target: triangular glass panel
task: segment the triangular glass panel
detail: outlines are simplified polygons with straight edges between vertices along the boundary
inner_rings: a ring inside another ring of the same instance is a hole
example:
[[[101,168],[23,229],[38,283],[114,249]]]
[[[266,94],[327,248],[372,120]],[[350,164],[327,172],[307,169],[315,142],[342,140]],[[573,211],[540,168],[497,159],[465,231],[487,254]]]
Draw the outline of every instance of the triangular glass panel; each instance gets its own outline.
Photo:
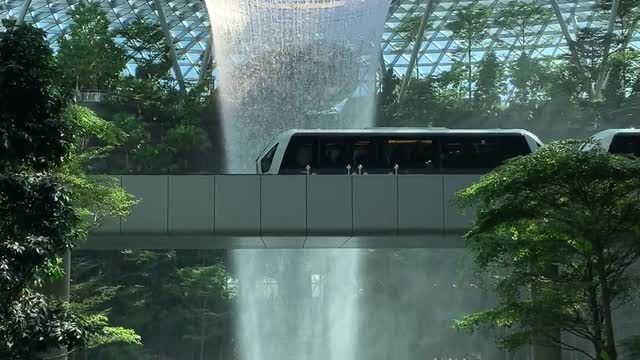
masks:
[[[396,61],[396,65],[400,65],[400,66],[404,65],[404,66],[408,65],[408,59],[403,56],[399,56],[399,57]]]

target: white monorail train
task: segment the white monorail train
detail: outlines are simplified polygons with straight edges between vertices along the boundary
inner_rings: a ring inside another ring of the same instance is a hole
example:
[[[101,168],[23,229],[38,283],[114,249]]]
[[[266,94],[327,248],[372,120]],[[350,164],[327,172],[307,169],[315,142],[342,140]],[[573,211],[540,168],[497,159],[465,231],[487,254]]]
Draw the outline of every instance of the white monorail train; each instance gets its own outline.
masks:
[[[640,156],[640,129],[627,128],[629,129],[606,129],[591,136],[591,140],[598,142],[600,147],[613,154],[626,154]],[[583,149],[588,150],[592,145],[588,144]]]
[[[498,166],[507,159],[522,155],[530,154],[543,144],[537,137],[529,131],[518,129],[472,130],[437,128],[375,128],[360,130],[290,130],[281,134],[268,146],[258,158],[256,165],[258,174],[395,174],[464,173],[485,173]]]

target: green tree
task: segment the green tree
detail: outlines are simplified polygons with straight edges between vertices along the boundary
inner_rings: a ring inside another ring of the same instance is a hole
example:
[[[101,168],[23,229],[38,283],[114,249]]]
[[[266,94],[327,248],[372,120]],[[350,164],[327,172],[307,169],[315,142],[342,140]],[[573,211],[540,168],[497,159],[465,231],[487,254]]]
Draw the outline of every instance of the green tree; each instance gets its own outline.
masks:
[[[545,99],[545,93],[543,88],[544,84],[541,79],[544,75],[545,69],[540,60],[532,58],[523,52],[515,62],[510,65],[509,70],[509,80],[515,89],[512,99],[515,104],[520,105],[525,105],[532,109],[536,107],[538,103]]]
[[[63,82],[68,87],[77,91],[85,89],[95,89],[100,90],[109,89],[111,85],[118,77],[126,65],[126,57],[123,49],[116,44],[114,38],[115,34],[109,30],[110,21],[98,2],[78,2],[68,13],[73,22],[69,29],[68,35],[60,38],[59,45],[58,60],[61,66]]]
[[[423,79],[415,79],[410,83],[402,100],[391,104],[385,109],[385,122],[381,125],[389,126],[393,125],[400,126],[431,126],[434,116],[437,112],[433,101],[437,99],[437,83],[432,79],[427,78]]]
[[[576,347],[553,335],[556,328],[589,341],[597,359],[616,359],[618,353],[614,332],[613,313],[617,307],[638,294],[639,277],[628,269],[640,256],[640,224],[636,221],[640,213],[640,159],[610,154],[596,146],[587,151],[580,148],[584,142],[566,140],[548,145],[530,155],[512,160],[456,195],[456,201],[464,207],[476,206],[477,212],[471,229],[465,236],[480,270],[492,272],[496,279],[493,287],[500,300],[494,308],[466,316],[455,323],[458,329],[472,331],[485,326],[507,330],[500,340],[504,347],[517,348],[527,343],[531,337],[542,338],[592,357],[587,349]]]
[[[480,63],[474,96],[475,107],[485,112],[493,112],[500,104],[501,100],[500,96],[502,95],[504,88],[504,72],[501,64],[498,60],[494,52],[490,51]]]
[[[617,10],[615,19],[615,23],[619,32],[621,39],[627,43],[622,45],[626,49],[631,39],[639,24],[640,18],[640,0],[620,0]],[[598,15],[603,16],[608,16],[611,14],[612,4],[612,0],[598,0],[594,5],[594,10],[596,10]]]
[[[597,16],[606,17],[607,25],[606,29],[593,28],[581,29],[576,39],[572,38],[566,25],[557,0],[551,0],[556,18],[561,27],[564,38],[570,49],[568,59],[575,69],[575,76],[580,80],[583,90],[590,101],[597,102],[604,100],[604,90],[607,84],[612,68],[610,57],[617,52],[623,52],[628,49],[633,35],[637,30],[640,19],[640,2],[636,0],[622,0],[614,2],[609,0],[599,1],[594,8]],[[613,12],[615,4],[617,11]]]
[[[229,301],[231,294],[227,286],[228,276],[224,267],[220,263],[209,266],[202,266],[186,267],[178,270],[179,286],[183,296],[189,300],[188,308],[194,309],[185,313],[185,319],[191,325],[187,330],[192,334],[185,334],[186,338],[191,339],[198,344],[198,360],[205,360],[205,346],[207,342],[215,338],[224,337],[225,334],[220,332],[220,322],[228,322],[229,316]],[[229,329],[226,325],[222,329]]]
[[[135,77],[139,79],[167,79],[172,66],[169,54],[170,48],[165,40],[163,32],[159,24],[152,24],[140,19],[135,21],[118,31],[118,35],[124,38],[123,47],[127,49],[128,59],[132,61],[137,65],[135,73]]]
[[[55,83],[56,73],[54,57],[45,39],[44,32],[27,25],[17,25],[13,22],[4,21],[5,32],[0,33],[0,232],[0,342],[0,357],[8,359],[41,359],[47,351],[84,345],[94,329],[64,305],[41,294],[36,290],[56,272],[56,257],[70,247],[78,238],[76,232],[79,220],[74,211],[70,194],[54,174],[67,154],[68,144],[68,127],[63,118],[66,103],[61,90]]]
[[[400,80],[395,73],[393,69],[387,69],[387,71],[383,74],[381,83],[382,87],[378,99],[379,103],[384,107],[390,105],[398,99],[397,88],[400,84]]]
[[[514,37],[516,41],[514,45],[520,49],[521,56],[526,54],[527,49],[533,46],[536,38],[540,37],[553,15],[551,11],[541,5],[522,1],[510,2],[508,6],[498,11],[495,21],[494,21],[497,26],[501,27],[504,32]],[[532,28],[537,26],[540,29],[534,34],[532,34]]]
[[[471,100],[473,95],[473,90],[472,50],[474,46],[482,44],[487,38],[488,34],[487,29],[490,23],[491,10],[485,6],[479,5],[474,3],[466,6],[456,11],[455,14],[456,19],[450,22],[445,25],[446,29],[452,31],[456,41],[462,45],[467,63],[467,91],[468,99]]]
[[[520,50],[519,58],[510,67],[510,81],[515,88],[515,102],[520,105],[530,104],[535,106],[534,100],[539,100],[540,92],[538,76],[542,70],[537,60],[531,58],[529,51],[534,45],[540,46],[545,44],[536,44],[553,15],[551,11],[541,5],[521,1],[517,1],[498,11],[494,24],[501,27],[503,32],[515,38],[514,46]],[[537,31],[533,32],[534,27],[538,27]]]
[[[227,343],[233,332],[229,315],[232,295],[226,287],[227,273],[221,262],[219,251],[170,251],[123,250],[103,253],[89,252],[74,253],[75,260],[72,270],[75,282],[72,295],[74,300],[91,311],[108,315],[111,323],[124,328],[134,329],[144,341],[144,346],[134,346],[121,342],[86,350],[90,358],[98,360],[116,358],[129,360],[152,359],[160,357],[183,358],[198,358],[201,351],[208,356],[215,351],[228,351]]]
[[[68,152],[57,173],[61,181],[67,185],[72,191],[71,195],[72,203],[77,214],[83,220],[79,229],[83,237],[106,220],[113,217],[126,216],[131,208],[135,203],[133,196],[125,192],[112,177],[92,174],[92,167],[95,162],[108,156],[114,148],[126,140],[127,134],[115,125],[102,119],[89,109],[78,105],[69,105],[62,114],[68,127]]]
[[[622,105],[626,97],[632,93],[632,87],[636,78],[640,75],[640,54],[634,50],[628,50],[626,51],[617,53],[612,56],[611,63],[611,72],[606,86],[604,90],[604,100],[608,108],[613,109],[617,108]]]
[[[402,19],[399,25],[394,31],[401,36],[405,41],[410,41],[414,39],[419,29],[422,16],[420,15],[415,15],[411,16],[407,16]]]

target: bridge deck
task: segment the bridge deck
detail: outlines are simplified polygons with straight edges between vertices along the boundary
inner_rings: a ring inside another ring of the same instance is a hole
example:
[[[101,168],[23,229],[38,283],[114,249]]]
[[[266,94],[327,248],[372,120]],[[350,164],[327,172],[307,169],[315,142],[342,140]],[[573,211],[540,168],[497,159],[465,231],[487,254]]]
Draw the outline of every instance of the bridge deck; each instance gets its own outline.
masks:
[[[462,233],[468,228],[469,216],[463,216],[449,201],[454,193],[478,179],[481,175],[413,175],[319,176],[227,175],[125,175],[117,177],[122,187],[140,199],[129,217],[110,221],[91,233],[83,248],[98,250],[130,248],[168,249],[263,248],[338,248],[463,247]]]

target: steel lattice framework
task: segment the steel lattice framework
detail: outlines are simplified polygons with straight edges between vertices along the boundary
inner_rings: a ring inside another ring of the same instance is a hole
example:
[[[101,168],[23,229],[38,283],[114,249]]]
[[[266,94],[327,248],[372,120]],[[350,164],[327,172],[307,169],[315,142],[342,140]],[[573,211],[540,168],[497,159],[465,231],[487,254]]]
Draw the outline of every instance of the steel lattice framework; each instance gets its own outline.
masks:
[[[457,60],[467,61],[465,57],[457,57],[459,45],[454,39],[451,32],[445,28],[446,24],[454,18],[454,11],[472,3],[476,3],[489,7],[495,12],[510,5],[508,0],[483,0],[479,1],[461,0],[435,0],[429,18],[429,25],[419,49],[414,75],[423,76],[433,75],[446,70]],[[398,75],[404,75],[410,61],[411,53],[416,44],[413,38],[408,39],[396,30],[407,17],[423,15],[428,6],[429,0],[399,0],[394,2],[390,10],[383,37],[383,62],[389,67],[393,67]],[[565,53],[569,50],[556,17],[552,17],[548,23],[535,24],[527,29],[527,36],[534,38],[530,56],[557,56]],[[558,0],[562,15],[573,37],[578,29],[599,26],[606,28],[606,19],[596,17],[592,9],[594,1],[588,0]],[[512,60],[520,54],[515,52],[517,39],[497,26],[493,26],[487,31],[493,36],[480,46],[475,46],[471,54],[472,62],[480,61],[489,49],[494,51],[500,60]],[[630,46],[640,51],[640,31],[636,31]],[[550,0],[534,1],[534,3],[551,9]]]
[[[162,0],[162,11],[174,42],[181,72],[185,79],[198,80],[201,64],[209,39],[209,21],[204,2],[197,0],[184,0],[170,1]],[[77,0],[32,0],[24,22],[33,23],[48,33],[48,40],[55,50],[57,46],[58,39],[67,32],[71,23],[71,19],[67,13],[71,6],[77,3]],[[154,0],[99,0],[111,21],[111,29],[117,29],[127,25],[137,19],[143,19],[158,22],[160,16]],[[25,0],[0,0],[0,16],[4,18],[17,17]],[[127,71],[133,72],[134,65],[129,63]],[[119,43],[123,39],[116,39]]]
[[[162,11],[157,11],[158,0],[99,0],[111,20],[113,29],[125,26],[136,19],[144,19],[161,21],[164,16],[170,35],[170,40],[176,44],[176,54],[181,75],[187,80],[199,79],[203,59],[209,59],[214,52],[207,48],[209,43],[209,19],[203,0],[162,0]],[[455,10],[474,2],[496,9],[508,6],[509,0],[433,0],[429,21],[430,26],[426,31],[419,47],[417,59],[413,72],[419,76],[427,76],[447,70],[457,58],[458,45],[444,25],[453,18]],[[431,0],[397,0],[391,5],[382,40],[382,58],[385,68],[391,67],[401,76],[405,74],[415,45],[415,37],[407,37],[396,30],[406,17],[423,15]],[[34,23],[47,32],[49,41],[56,49],[58,38],[67,32],[71,21],[67,12],[78,0],[31,0],[25,18],[26,22]],[[550,56],[559,55],[566,52],[566,43],[559,24],[554,17],[549,23],[536,25],[529,29],[530,35],[536,37],[531,53],[534,56]],[[579,28],[592,26],[599,20],[594,17],[592,9],[593,0],[559,0],[560,9],[568,27],[572,32]],[[500,59],[513,59],[516,39],[505,33],[498,26],[488,30],[493,36],[484,44],[473,49],[471,61],[479,61],[489,49],[494,50]],[[17,18],[25,0],[0,0],[0,18]],[[630,46],[640,50],[640,31],[636,31]],[[128,71],[133,72],[133,64],[129,64]],[[546,0],[538,4],[550,6]]]

